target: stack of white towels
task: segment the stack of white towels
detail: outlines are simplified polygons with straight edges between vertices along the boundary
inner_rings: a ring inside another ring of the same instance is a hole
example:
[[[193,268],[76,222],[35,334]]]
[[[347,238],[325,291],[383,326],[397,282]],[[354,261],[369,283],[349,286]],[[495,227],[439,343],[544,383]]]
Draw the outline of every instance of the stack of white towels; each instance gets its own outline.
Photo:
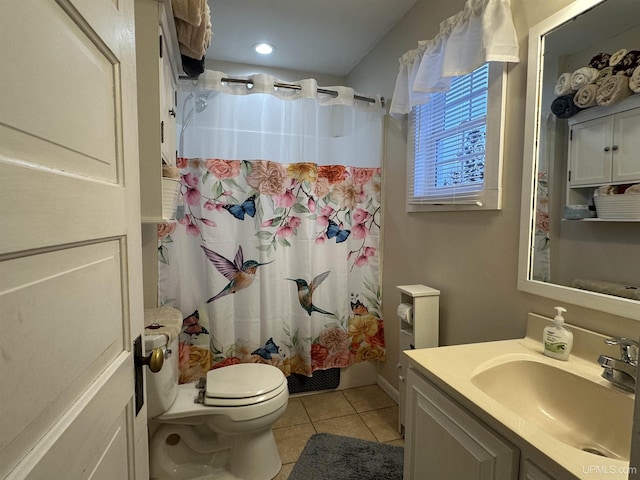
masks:
[[[208,47],[209,47],[212,34],[211,15],[209,6],[206,0],[172,0],[172,4],[176,27],[178,41],[181,54],[190,58],[197,60],[202,60]]]
[[[613,54],[599,53],[590,60],[589,65],[581,68],[572,73],[564,73],[558,78],[554,91],[557,97],[557,110],[564,109],[565,116],[557,115],[564,119],[582,109],[598,105],[605,106],[614,104],[634,93],[640,92],[640,51],[634,50],[621,49]],[[571,101],[573,105],[566,105]]]

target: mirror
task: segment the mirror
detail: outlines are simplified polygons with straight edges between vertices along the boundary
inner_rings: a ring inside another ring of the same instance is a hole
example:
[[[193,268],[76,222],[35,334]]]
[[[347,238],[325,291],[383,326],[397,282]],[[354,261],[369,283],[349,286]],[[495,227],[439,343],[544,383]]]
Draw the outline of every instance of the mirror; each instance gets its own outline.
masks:
[[[616,207],[612,218],[606,218],[604,205],[595,211],[594,196],[613,185],[621,192],[630,185],[640,184],[640,93],[632,93],[581,110],[574,107],[575,103],[559,108],[563,74],[571,74],[597,60],[605,60],[596,70],[602,70],[607,62],[605,53],[626,55],[622,50],[640,50],[640,3],[636,0],[578,0],[530,29],[521,227],[518,288],[529,293],[621,316],[640,320],[640,203],[636,214],[634,205],[620,215]],[[618,151],[618,145],[599,145],[600,135],[626,137],[624,150],[636,147],[623,163],[633,171],[628,176],[619,176],[613,159],[603,164],[603,152]],[[587,157],[597,151],[595,165]],[[593,177],[581,181],[584,171]],[[594,125],[605,125],[593,131]],[[596,169],[600,177],[593,176]]]

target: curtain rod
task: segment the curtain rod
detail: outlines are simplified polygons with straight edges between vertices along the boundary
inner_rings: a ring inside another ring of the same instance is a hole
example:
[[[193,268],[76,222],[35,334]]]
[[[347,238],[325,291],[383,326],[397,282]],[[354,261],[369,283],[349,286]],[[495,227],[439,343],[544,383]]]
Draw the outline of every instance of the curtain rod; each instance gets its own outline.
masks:
[[[235,83],[249,85],[249,84],[253,85],[253,81],[245,79],[240,79],[228,78],[226,77],[219,80],[222,82]],[[274,87],[281,88],[286,88],[296,90],[300,90],[303,88],[301,86],[294,84],[290,84],[274,82]],[[334,98],[338,97],[338,92],[331,90],[321,88],[317,88],[318,93],[330,95]],[[376,103],[376,100],[372,98],[359,95],[354,95],[354,99],[371,103]],[[188,79],[192,80],[192,78],[185,76],[180,76],[179,79]],[[381,97],[381,103],[384,108],[385,102],[384,97]]]

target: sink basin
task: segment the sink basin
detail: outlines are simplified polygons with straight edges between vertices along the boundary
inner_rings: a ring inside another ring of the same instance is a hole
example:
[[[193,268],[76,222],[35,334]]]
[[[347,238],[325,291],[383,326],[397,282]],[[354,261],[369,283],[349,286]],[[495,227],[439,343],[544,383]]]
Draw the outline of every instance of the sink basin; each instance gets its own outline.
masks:
[[[495,358],[476,369],[471,378],[471,383],[480,390],[527,422],[535,425],[569,446],[591,453],[615,459],[629,461],[634,403],[632,396],[556,366],[533,359],[509,357],[501,360]]]

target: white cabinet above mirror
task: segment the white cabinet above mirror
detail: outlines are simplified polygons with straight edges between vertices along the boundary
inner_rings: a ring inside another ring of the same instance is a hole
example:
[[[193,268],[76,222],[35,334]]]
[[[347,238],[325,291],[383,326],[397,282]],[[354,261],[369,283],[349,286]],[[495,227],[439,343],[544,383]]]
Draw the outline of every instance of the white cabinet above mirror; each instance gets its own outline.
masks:
[[[518,287],[525,292],[621,316],[640,320],[640,222],[633,219],[605,219],[565,220],[567,212],[594,210],[594,194],[626,189],[629,184],[640,183],[640,94],[630,91],[609,103],[605,102],[582,110],[568,103],[566,116],[558,107],[558,86],[563,75],[567,79],[594,60],[618,56],[622,53],[640,50],[640,3],[636,0],[578,0],[530,29],[520,250]],[[561,93],[572,102],[575,90]]]

